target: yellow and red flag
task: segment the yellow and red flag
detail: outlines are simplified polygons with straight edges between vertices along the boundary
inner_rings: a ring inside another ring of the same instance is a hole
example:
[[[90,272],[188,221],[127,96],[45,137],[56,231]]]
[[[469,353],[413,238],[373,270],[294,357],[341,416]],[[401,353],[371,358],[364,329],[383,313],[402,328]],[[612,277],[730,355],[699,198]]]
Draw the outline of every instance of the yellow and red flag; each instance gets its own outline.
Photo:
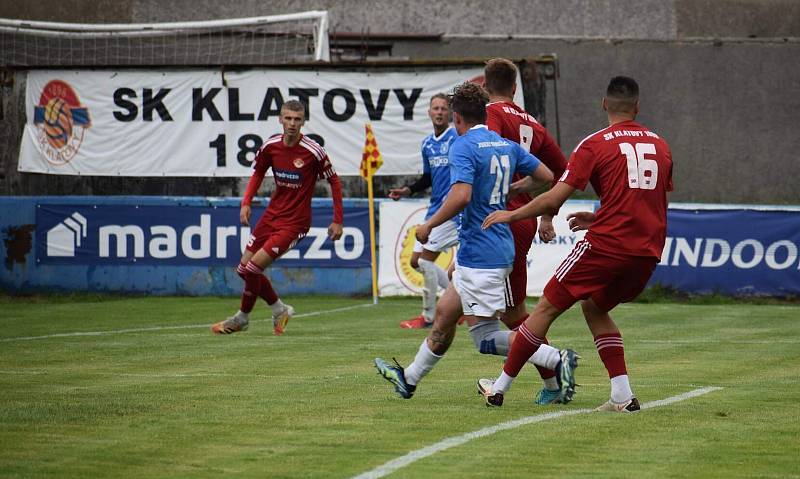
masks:
[[[362,157],[362,161],[360,165],[360,173],[363,178],[367,179],[371,178],[378,169],[382,166],[383,162],[377,143],[370,124],[366,122],[365,126],[366,132],[366,137]]]

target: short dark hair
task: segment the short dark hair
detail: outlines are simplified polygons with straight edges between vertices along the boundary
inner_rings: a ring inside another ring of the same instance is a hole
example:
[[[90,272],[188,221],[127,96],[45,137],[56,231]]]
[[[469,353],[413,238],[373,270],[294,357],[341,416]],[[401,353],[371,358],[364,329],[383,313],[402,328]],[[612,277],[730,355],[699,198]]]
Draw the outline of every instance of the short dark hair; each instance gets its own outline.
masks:
[[[467,123],[476,124],[481,124],[486,122],[486,105],[489,101],[489,97],[486,91],[480,86],[474,83],[468,82],[464,82],[454,88],[453,92],[449,97],[449,102],[451,110],[459,114]]]
[[[435,94],[430,98],[429,105],[430,106],[435,99],[441,99],[449,102],[448,95],[440,92]]]
[[[485,87],[490,93],[498,95],[510,95],[516,82],[518,69],[512,61],[504,58],[494,58],[486,62],[484,70]]]
[[[286,109],[297,112],[301,112],[305,113],[305,108],[302,102],[295,100],[290,100],[282,103],[281,109]]]
[[[635,111],[635,107],[639,97],[639,87],[636,81],[630,77],[622,76],[615,76],[610,81],[606,91],[607,109],[612,112],[619,113],[631,113]]]

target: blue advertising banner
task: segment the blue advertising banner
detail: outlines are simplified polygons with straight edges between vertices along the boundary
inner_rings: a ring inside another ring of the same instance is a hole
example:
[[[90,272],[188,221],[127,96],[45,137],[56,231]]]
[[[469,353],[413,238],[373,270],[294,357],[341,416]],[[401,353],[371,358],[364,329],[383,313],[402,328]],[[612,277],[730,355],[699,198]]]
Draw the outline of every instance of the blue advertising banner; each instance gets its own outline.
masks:
[[[683,291],[701,293],[717,292],[736,295],[762,295],[783,296],[800,294],[800,263],[798,255],[800,244],[800,211],[718,210],[690,210],[670,209],[668,213],[668,235],[661,261],[651,280],[651,284],[657,283]]]
[[[149,265],[228,266],[236,264],[250,236],[250,228],[238,224],[239,208],[235,206],[135,205],[92,205],[38,204],[36,208],[36,259],[38,264],[81,265]],[[344,207],[345,226],[342,239],[334,243],[327,238],[327,229],[332,217],[332,206],[320,207],[315,206],[312,213],[313,221],[307,236],[293,249],[276,262],[276,266],[289,267],[322,268],[329,267],[361,268],[370,266],[368,207]],[[254,207],[251,218],[254,226],[265,207]]]

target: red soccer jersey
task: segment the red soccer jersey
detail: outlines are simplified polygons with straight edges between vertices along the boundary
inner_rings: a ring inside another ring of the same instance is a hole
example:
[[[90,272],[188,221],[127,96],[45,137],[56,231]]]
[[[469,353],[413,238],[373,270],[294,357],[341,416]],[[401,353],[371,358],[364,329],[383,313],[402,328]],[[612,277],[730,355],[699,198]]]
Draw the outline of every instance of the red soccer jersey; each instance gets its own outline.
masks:
[[[551,170],[557,179],[566,168],[567,161],[560,149],[544,127],[532,116],[511,102],[500,101],[487,104],[486,108],[487,114],[486,126],[504,138],[517,142],[525,149],[534,155]],[[514,210],[528,203],[532,199],[527,193],[515,197],[508,201],[507,210]],[[514,174],[513,181],[521,179],[522,175]]]
[[[667,192],[673,189],[671,152],[666,142],[643,126],[633,121],[625,121],[594,133],[580,142],[572,154],[567,169],[559,180],[582,191],[589,181],[600,198],[601,205],[585,237],[592,247],[602,253],[617,256],[644,256],[660,258],[666,235]]]
[[[324,149],[314,141],[302,135],[295,146],[286,146],[283,141],[283,134],[278,134],[266,140],[259,150],[255,158],[253,176],[259,178],[258,185],[271,166],[276,186],[271,198],[268,207],[261,218],[267,218],[275,226],[294,226],[311,227],[311,201],[315,185],[318,179],[338,179],[330,161]],[[341,200],[339,200],[338,211],[334,194],[334,221],[341,224]],[[250,204],[253,192],[249,189],[243,200],[243,204]]]

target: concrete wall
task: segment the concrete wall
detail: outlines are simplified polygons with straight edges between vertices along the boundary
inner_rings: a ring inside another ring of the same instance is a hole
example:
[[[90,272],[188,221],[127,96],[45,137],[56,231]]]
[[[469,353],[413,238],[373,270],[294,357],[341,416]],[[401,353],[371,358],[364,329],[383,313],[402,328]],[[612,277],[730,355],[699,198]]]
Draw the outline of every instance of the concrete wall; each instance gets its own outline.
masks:
[[[667,39],[694,37],[783,37],[800,36],[800,2],[793,0],[508,0],[500,4],[483,0],[456,0],[445,2],[433,2],[421,0],[262,0],[174,0],[167,2],[156,0],[42,0],[35,2],[1,0],[0,17],[77,22],[151,22],[211,19],[266,15],[317,9],[330,11],[332,31],[369,32],[468,34],[485,33],[513,35],[524,34],[564,37],[597,37]]]

